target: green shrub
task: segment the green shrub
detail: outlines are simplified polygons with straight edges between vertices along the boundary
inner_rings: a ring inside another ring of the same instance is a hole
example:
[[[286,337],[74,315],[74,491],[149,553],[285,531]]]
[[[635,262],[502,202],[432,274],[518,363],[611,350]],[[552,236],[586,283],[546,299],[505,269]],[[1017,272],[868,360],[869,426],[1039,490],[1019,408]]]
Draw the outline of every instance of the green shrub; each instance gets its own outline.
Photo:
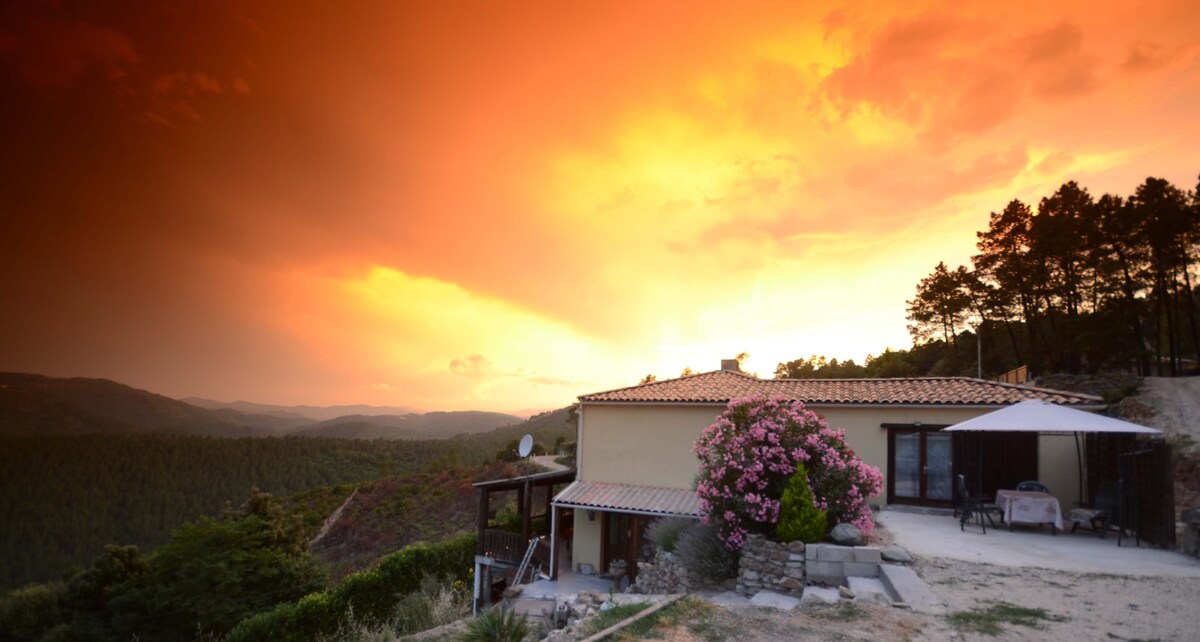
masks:
[[[695,523],[683,531],[678,540],[676,551],[686,569],[699,573],[703,577],[712,581],[720,581],[733,577],[737,569],[737,560],[735,554],[724,546],[719,539],[717,530],[711,526],[700,523]]]
[[[369,628],[390,622],[399,601],[409,594],[419,590],[423,579],[428,575],[465,579],[470,571],[476,545],[475,533],[468,533],[434,545],[419,544],[407,547],[382,559],[377,567],[352,575],[336,589],[308,595],[295,604],[286,604],[244,620],[225,638],[225,642],[308,642],[322,637],[335,636],[357,624]]]
[[[62,583],[30,585],[13,591],[0,597],[0,640],[37,640],[44,634],[64,622],[64,615],[61,608],[64,590]]]
[[[528,633],[528,624],[525,614],[519,615],[509,607],[495,607],[482,612],[476,618],[469,622],[466,630],[459,637],[460,642],[521,642]]]
[[[675,552],[679,538],[684,531],[695,522],[690,519],[678,517],[669,517],[656,519],[648,528],[646,533],[648,538],[660,551],[671,553]]]
[[[827,513],[814,505],[813,497],[807,479],[807,472],[803,463],[797,463],[795,472],[790,478],[782,496],[779,520],[776,527],[776,537],[782,542],[802,541],[807,543],[818,542],[824,538],[828,528]]]

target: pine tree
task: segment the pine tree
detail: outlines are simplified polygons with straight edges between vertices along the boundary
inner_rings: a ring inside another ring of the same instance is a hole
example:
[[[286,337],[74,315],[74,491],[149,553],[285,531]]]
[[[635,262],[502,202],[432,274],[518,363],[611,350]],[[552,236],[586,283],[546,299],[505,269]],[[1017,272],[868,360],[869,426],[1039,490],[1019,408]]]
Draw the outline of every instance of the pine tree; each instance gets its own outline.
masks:
[[[789,542],[798,540],[808,543],[817,542],[824,538],[828,527],[826,512],[816,508],[807,479],[807,471],[802,463],[798,463],[797,467],[781,497],[780,517],[776,527],[776,536],[780,541]]]

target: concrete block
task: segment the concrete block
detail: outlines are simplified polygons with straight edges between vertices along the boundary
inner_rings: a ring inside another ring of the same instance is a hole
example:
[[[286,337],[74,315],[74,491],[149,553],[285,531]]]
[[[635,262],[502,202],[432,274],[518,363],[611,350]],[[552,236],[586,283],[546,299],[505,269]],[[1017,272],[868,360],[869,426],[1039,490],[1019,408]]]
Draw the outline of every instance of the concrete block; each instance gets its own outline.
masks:
[[[862,562],[845,562],[843,565],[843,573],[847,576],[875,578],[880,574],[879,570],[880,564],[876,563]]]
[[[941,614],[946,609],[929,588],[914,571],[906,567],[890,564],[880,565],[880,578],[892,596],[893,600],[907,604],[914,611],[935,614]]]
[[[882,560],[882,550],[876,547],[854,547],[853,552],[854,562],[867,562],[880,563]]]
[[[854,551],[853,547],[849,547],[830,545],[820,545],[816,555],[812,556],[810,551],[809,559],[815,559],[819,561],[832,561],[837,562],[854,561]]]
[[[806,565],[806,571],[809,576],[817,575],[822,576],[836,576],[843,577],[845,574],[842,562],[820,561],[815,561],[809,560]]]

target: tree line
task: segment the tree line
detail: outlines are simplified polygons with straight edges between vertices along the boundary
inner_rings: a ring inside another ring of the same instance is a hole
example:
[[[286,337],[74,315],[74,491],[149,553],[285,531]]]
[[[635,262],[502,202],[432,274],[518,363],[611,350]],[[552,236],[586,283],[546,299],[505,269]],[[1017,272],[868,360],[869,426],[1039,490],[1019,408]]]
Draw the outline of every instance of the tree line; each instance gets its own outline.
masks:
[[[938,343],[947,354],[956,354],[959,343],[977,333],[989,358],[984,363],[992,374],[1026,364],[1033,372],[1092,373],[1119,370],[1143,375],[1176,376],[1195,369],[1200,337],[1194,269],[1200,257],[1200,189],[1188,192],[1163,179],[1151,177],[1138,186],[1131,196],[1104,194],[1097,198],[1074,181],[1067,182],[1033,207],[1019,200],[1010,201],[1003,210],[991,213],[987,229],[978,233],[977,253],[969,265],[950,270],[942,261],[917,285],[915,297],[908,302],[909,330],[915,345]]]
[[[914,298],[906,303],[912,347],[868,357],[863,364],[817,356],[777,364],[776,378],[837,378],[974,375],[994,376],[1024,365],[1034,374],[1057,372],[1084,374],[1121,371],[1144,376],[1175,376],[1198,372],[1197,351],[1200,347],[1200,285],[1194,272],[1200,259],[1200,186],[1189,192],[1163,179],[1149,177],[1128,196],[1104,194],[1097,198],[1075,181],[1067,182],[1035,206],[1014,199],[999,212],[991,212],[987,229],[977,232],[977,250],[969,265],[951,269],[942,261],[917,284]]]

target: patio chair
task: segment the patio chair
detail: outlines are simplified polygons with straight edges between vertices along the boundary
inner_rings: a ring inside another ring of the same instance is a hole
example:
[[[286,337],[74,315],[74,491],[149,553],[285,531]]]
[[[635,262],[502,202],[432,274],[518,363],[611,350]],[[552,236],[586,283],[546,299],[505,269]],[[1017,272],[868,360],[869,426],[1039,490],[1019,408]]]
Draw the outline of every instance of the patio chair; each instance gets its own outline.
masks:
[[[965,531],[965,525],[973,515],[977,518],[984,534],[986,534],[986,527],[984,519],[991,523],[993,528],[996,528],[996,523],[992,518],[991,514],[1003,515],[1001,509],[993,503],[989,503],[989,497],[978,495],[972,495],[968,492],[964,474],[957,474],[957,484],[961,505],[960,530]]]
[[[1029,491],[1040,492],[1050,494],[1049,486],[1037,481],[1023,481],[1017,485],[1016,490],[1021,491]]]
[[[1097,532],[1100,538],[1105,538],[1110,526],[1114,521],[1119,519],[1120,509],[1118,486],[1116,482],[1107,481],[1100,484],[1090,507],[1082,506],[1074,508],[1067,512],[1065,519],[1073,523],[1071,532],[1074,533],[1080,525],[1087,523],[1092,530]]]

